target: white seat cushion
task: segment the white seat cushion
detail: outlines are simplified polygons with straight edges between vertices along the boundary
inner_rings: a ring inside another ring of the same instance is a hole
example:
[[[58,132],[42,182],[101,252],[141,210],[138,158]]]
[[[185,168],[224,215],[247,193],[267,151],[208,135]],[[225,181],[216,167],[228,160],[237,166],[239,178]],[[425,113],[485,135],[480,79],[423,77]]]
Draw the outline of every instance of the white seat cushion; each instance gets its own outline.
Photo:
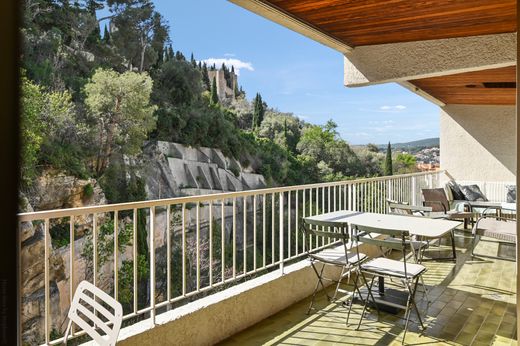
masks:
[[[344,249],[342,246],[340,247],[330,249],[326,249],[317,253],[309,255],[313,258],[319,261],[337,265],[346,265],[346,258]],[[368,257],[364,254],[359,252],[359,258],[357,252],[348,253],[348,262],[354,265]]]
[[[373,259],[368,262],[361,265],[361,269],[369,272],[398,277],[405,278],[404,262],[381,257]],[[426,269],[423,265],[411,263],[406,263],[406,273],[408,278],[413,278],[425,271]]]

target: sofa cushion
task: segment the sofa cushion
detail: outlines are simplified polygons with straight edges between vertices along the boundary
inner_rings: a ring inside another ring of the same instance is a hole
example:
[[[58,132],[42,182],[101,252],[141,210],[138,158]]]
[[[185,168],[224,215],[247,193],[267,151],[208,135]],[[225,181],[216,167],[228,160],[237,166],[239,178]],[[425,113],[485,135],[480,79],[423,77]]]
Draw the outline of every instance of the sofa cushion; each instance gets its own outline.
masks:
[[[506,189],[507,193],[506,197],[507,199],[507,203],[516,203],[516,185],[506,185]]]
[[[460,185],[455,182],[456,181],[449,181],[448,184],[447,184],[451,191],[452,192],[453,200],[465,200],[467,199],[461,189]]]
[[[471,201],[488,201],[488,200],[477,185],[462,185],[464,186],[460,186],[460,188],[465,197],[466,200]]]

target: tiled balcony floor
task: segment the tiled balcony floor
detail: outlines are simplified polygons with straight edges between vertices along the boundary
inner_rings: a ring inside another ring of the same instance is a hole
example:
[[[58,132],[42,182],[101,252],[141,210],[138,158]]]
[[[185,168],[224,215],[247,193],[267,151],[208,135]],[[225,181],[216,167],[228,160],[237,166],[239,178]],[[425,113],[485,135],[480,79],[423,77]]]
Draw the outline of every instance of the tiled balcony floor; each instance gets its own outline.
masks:
[[[432,261],[424,262],[428,270],[423,276],[429,291],[429,305],[422,292],[417,294],[418,305],[426,322],[427,329],[421,334],[417,324],[413,323],[406,337],[406,344],[419,345],[516,345],[516,310],[515,263],[510,261],[489,259],[472,259],[468,250],[469,238],[465,237],[463,232],[458,232],[456,241],[458,254],[457,263],[446,261]],[[382,312],[378,320],[376,310],[371,311],[363,323],[359,332],[355,330],[362,307],[359,303],[355,303],[349,326],[345,325],[346,309],[339,304],[329,304],[322,292],[317,302],[318,310],[309,316],[305,314],[310,300],[306,299],[297,303],[275,315],[224,341],[224,345],[401,345],[404,324],[403,311],[398,316]],[[478,246],[479,253],[496,253],[499,245],[482,241]],[[500,246],[501,254],[510,254],[515,250],[511,247]],[[416,315],[412,312],[412,321],[417,321]]]

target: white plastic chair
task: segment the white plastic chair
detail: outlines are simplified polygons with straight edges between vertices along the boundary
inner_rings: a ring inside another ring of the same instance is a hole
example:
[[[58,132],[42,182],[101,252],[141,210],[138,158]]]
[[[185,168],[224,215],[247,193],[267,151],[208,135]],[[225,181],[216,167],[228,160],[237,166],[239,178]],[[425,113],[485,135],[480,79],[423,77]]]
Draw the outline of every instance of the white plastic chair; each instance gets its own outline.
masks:
[[[116,344],[122,320],[122,307],[120,303],[97,287],[87,281],[82,281],[77,287],[68,315],[69,321],[64,338],[64,342],[66,345],[71,327],[73,322],[87,333],[97,344],[111,346]],[[107,321],[103,321],[94,311],[103,316]],[[112,313],[103,305],[108,305],[113,311]],[[99,330],[103,331],[104,335],[100,334]]]

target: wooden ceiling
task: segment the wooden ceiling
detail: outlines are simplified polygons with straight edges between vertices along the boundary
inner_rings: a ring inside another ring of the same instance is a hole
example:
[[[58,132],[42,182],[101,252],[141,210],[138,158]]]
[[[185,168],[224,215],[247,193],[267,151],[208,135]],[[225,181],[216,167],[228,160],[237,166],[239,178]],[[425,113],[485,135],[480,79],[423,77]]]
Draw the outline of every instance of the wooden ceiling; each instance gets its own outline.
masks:
[[[260,0],[265,4],[277,9],[352,47],[356,46],[403,42],[437,39],[516,32],[516,0]]]
[[[429,94],[447,104],[464,104],[487,105],[516,105],[516,66],[515,66],[471,72],[435,77],[413,80],[409,82]]]

